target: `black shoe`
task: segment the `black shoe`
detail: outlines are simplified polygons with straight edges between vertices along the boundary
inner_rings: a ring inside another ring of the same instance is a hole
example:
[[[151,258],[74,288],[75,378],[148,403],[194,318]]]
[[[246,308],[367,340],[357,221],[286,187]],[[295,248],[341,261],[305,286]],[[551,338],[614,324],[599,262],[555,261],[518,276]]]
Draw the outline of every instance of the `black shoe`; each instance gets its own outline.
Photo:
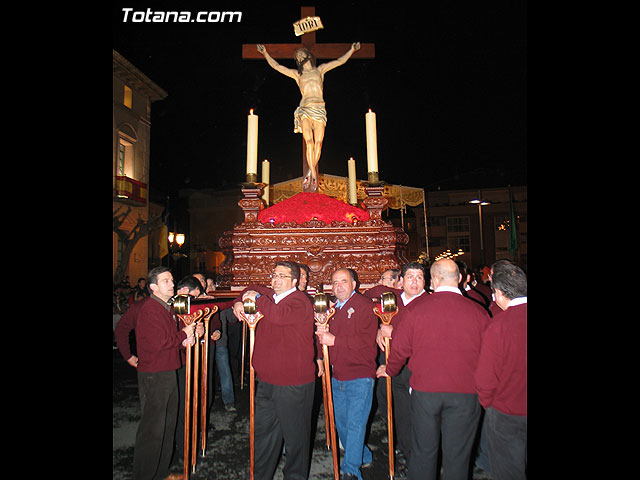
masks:
[[[353,474],[345,473],[347,474],[343,474],[343,475],[341,478],[341,480],[358,480],[357,476]]]

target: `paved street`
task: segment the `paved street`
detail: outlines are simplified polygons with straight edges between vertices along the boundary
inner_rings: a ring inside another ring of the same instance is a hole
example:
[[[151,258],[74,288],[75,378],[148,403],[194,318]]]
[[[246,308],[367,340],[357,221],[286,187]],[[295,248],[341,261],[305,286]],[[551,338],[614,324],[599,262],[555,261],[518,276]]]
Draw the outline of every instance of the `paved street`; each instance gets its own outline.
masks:
[[[246,370],[245,389],[235,388],[237,412],[228,412],[224,409],[218,390],[216,394],[207,438],[207,452],[204,458],[198,456],[196,472],[191,475],[191,479],[245,480],[249,470],[249,405],[248,370]],[[124,362],[118,350],[113,350],[113,480],[131,480],[132,474],[133,454],[136,430],[140,414],[136,374],[135,370]],[[322,385],[318,382],[316,390],[316,401],[314,409],[314,417],[317,421],[309,480],[333,480],[332,457],[331,452],[327,450],[322,399]],[[364,480],[388,480],[387,445],[380,442],[386,434],[386,421],[376,415],[371,425],[368,443],[374,454],[374,465],[363,470]],[[281,471],[283,464],[282,460],[274,478],[278,480],[283,478]],[[182,463],[181,459],[172,471],[182,472]]]
[[[196,470],[190,477],[194,480],[246,480],[249,469],[249,406],[248,369],[245,369],[245,387],[241,390],[239,386],[235,387],[237,412],[227,412],[223,407],[219,391],[215,393],[213,409],[210,415],[210,424],[207,437],[207,446],[205,458],[198,456]],[[124,362],[118,350],[113,349],[113,480],[132,480],[133,455],[136,431],[140,415],[140,407],[138,395],[136,371]],[[317,422],[309,480],[333,480],[332,457],[331,453],[326,447],[326,438],[322,400],[322,386],[318,380],[316,391],[316,400],[314,408],[314,418]],[[381,440],[387,435],[386,412],[383,417],[379,414],[374,415],[370,425],[367,442],[373,453],[373,465],[362,470],[364,480],[388,480],[388,446]],[[283,461],[281,461],[273,480],[283,480],[282,470]],[[181,473],[183,468],[181,456],[171,471]],[[478,479],[491,477],[473,477]]]

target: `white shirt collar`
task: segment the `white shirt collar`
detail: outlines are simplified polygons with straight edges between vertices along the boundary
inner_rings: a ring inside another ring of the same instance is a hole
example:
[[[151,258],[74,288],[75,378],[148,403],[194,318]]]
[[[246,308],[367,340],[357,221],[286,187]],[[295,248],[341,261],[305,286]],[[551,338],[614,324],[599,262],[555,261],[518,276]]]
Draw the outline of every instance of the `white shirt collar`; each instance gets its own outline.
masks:
[[[435,293],[441,292],[445,291],[455,293],[462,295],[461,291],[458,287],[454,287],[442,285],[441,285],[436,288]]]
[[[280,294],[278,294],[274,293],[273,297],[276,304],[281,300],[287,296],[292,293],[296,290],[296,287],[292,287],[292,288]]]
[[[515,306],[528,303],[527,302],[527,297],[526,296],[522,297],[517,297],[509,301],[508,305],[507,303],[507,308],[512,307],[510,306]]]
[[[425,293],[425,292],[424,288],[420,293],[414,296],[409,299],[406,298],[404,290],[402,293],[401,296],[402,301],[405,306],[416,298],[420,296]]]

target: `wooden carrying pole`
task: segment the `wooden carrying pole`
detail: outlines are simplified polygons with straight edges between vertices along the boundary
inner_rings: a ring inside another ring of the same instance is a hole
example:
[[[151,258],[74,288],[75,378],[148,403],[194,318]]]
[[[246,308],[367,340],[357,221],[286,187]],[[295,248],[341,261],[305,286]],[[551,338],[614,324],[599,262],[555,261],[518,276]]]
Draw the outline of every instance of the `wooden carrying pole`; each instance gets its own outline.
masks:
[[[392,379],[388,375],[386,378],[386,388],[387,410],[388,438],[389,476],[391,480],[394,478],[395,460],[394,456],[395,452],[394,448],[393,427],[392,400]],[[385,366],[388,362],[389,354],[389,338],[385,336]]]
[[[243,301],[244,313],[243,317],[249,329],[250,337],[250,344],[249,348],[250,356],[250,379],[249,383],[250,391],[250,480],[254,480],[255,450],[255,373],[252,362],[253,353],[255,341],[255,329],[258,322],[264,315],[257,310],[254,299],[248,298]]]
[[[193,395],[192,418],[191,457],[192,473],[195,473],[196,465],[197,438],[198,428],[198,422],[199,388],[198,388],[200,357],[200,342],[196,333],[196,342],[194,346],[193,379],[192,383],[193,387]]]
[[[243,390],[244,380],[244,376],[245,354],[246,341],[247,327],[247,323],[243,321],[242,326],[242,335],[241,358],[241,378],[240,389]]]
[[[196,457],[198,437],[198,429],[200,425],[201,439],[201,454],[205,456],[206,446],[206,437],[207,431],[206,426],[207,398],[209,339],[209,323],[212,316],[218,309],[217,305],[193,307],[194,303],[212,302],[212,298],[192,300],[187,296],[180,295],[174,302],[174,310],[185,325],[204,321],[204,346],[200,349],[200,338],[196,336],[195,345],[188,345],[186,349],[185,372],[184,455],[183,461],[184,465],[183,469],[184,479],[188,480],[191,466],[191,472],[195,474],[196,466]],[[202,373],[200,376],[200,367],[202,363]],[[196,307],[200,309],[191,313]]]
[[[392,378],[387,375],[386,380],[387,414],[388,434],[389,479],[393,480],[395,467],[394,462],[394,453],[393,424],[392,401]],[[398,313],[395,295],[391,292],[385,292],[381,294],[381,300],[380,307],[377,305],[373,307],[374,312],[381,320],[384,325],[389,325],[393,316]],[[389,363],[388,362],[390,345],[389,338],[385,336],[385,364]]]
[[[184,423],[184,445],[183,468],[184,479],[189,480],[189,455],[190,433],[190,419],[191,397],[191,372],[192,346],[190,345],[186,347],[185,384],[185,401],[184,408],[185,406]]]
[[[188,345],[186,349],[185,374],[185,395],[184,432],[184,456],[183,461],[184,463],[183,472],[185,480],[189,480],[189,467],[191,463],[189,456],[191,440],[191,417],[192,407],[195,412],[197,406],[193,405],[192,396],[193,375],[192,372],[193,354],[194,346]],[[182,311],[188,311],[188,306],[185,310],[174,303],[174,307],[176,312],[185,325],[190,325],[198,322],[205,313],[201,310],[192,315],[188,314],[178,314]],[[196,347],[199,341],[196,338]]]
[[[323,389],[325,408],[325,415],[328,411],[329,423],[327,436],[331,438],[327,440],[328,446],[330,445],[332,453],[334,480],[339,480],[338,453],[338,446],[336,440],[334,410],[333,406],[332,393],[330,370],[329,354],[327,345],[323,345],[323,361],[324,365],[323,382]],[[314,317],[316,322],[324,327],[335,313],[335,307],[328,308],[329,304],[326,294],[322,293],[317,293],[314,297]],[[326,424],[326,416],[325,418],[325,426]]]
[[[212,316],[218,309],[217,305],[213,309],[205,308],[205,312],[204,321],[205,327],[202,360],[202,397],[200,410],[201,414],[201,456],[204,457],[206,452],[207,426],[208,375],[209,342],[209,324]]]
[[[326,440],[327,450],[331,450],[330,429],[330,425],[328,404],[327,395],[327,381],[326,375],[323,374],[322,377],[323,396],[324,416],[325,424]]]

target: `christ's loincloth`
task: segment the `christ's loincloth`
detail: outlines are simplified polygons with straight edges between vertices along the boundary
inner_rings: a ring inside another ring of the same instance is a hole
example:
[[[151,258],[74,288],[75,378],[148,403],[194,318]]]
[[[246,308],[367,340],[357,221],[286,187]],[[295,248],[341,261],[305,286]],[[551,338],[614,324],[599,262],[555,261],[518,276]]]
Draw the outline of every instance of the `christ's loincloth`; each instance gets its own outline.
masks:
[[[298,106],[294,113],[294,133],[302,133],[302,118],[304,117],[321,122],[326,126],[327,120],[327,116],[324,104],[316,104],[312,103],[306,106]]]

